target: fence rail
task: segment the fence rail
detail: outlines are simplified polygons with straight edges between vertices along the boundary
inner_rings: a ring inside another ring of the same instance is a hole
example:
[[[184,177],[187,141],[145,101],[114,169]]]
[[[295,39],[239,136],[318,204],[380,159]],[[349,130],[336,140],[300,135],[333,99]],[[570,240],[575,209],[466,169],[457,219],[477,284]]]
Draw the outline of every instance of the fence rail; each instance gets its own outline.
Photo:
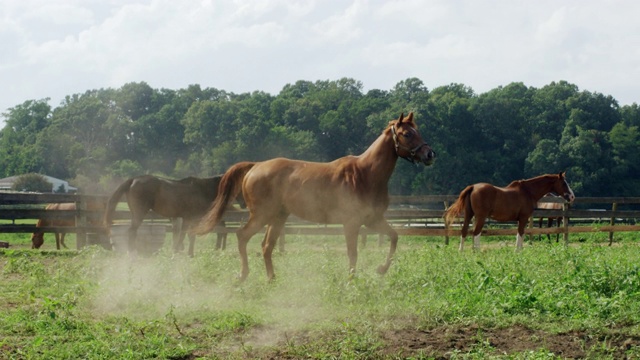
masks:
[[[90,225],[90,220],[102,218],[102,213],[86,210],[86,202],[99,200],[106,203],[106,197],[100,196],[61,194],[0,193],[0,233],[31,233],[37,230],[44,232],[68,232],[77,234],[79,247],[85,245],[87,233],[105,233],[104,227]],[[569,242],[569,234],[579,233],[600,232],[607,232],[612,242],[614,232],[640,231],[640,225],[635,225],[637,219],[640,219],[640,197],[578,197],[572,205],[565,204],[563,199],[555,197],[545,197],[540,201],[560,203],[564,205],[562,210],[535,210],[525,234],[531,235],[544,234],[563,234],[564,240]],[[392,196],[386,218],[400,235],[443,236],[448,243],[449,236],[460,236],[459,224],[447,229],[442,220],[444,209],[458,198],[454,195],[431,195],[429,196]],[[306,222],[291,215],[285,228],[285,234],[324,235],[343,234],[340,226],[322,225]],[[233,210],[226,213],[224,218],[226,226],[219,226],[213,231],[223,233],[234,233],[249,215],[245,210]],[[563,225],[558,228],[537,228],[533,226],[533,217],[563,217]],[[76,227],[49,226],[36,229],[36,219],[76,219]],[[488,226],[483,231],[483,235],[515,235],[515,222],[499,226]],[[44,210],[45,204],[71,202],[77,203],[77,210]],[[122,223],[130,218],[129,210],[117,210],[114,215],[115,220]],[[145,221],[165,223],[169,226],[169,222],[151,212]],[[373,233],[363,227],[361,234],[365,236]],[[623,205],[629,209],[620,209],[619,205]]]

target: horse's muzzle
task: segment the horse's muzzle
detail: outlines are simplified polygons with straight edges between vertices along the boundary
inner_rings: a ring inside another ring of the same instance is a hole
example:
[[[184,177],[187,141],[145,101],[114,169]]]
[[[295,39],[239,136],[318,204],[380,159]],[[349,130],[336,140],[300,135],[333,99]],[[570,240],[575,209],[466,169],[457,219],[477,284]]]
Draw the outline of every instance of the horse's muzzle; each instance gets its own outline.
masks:
[[[563,196],[564,199],[570,203],[574,203],[573,202],[575,199],[575,195],[572,193],[564,193]]]
[[[432,150],[429,148],[428,148],[425,156],[421,159],[423,164],[426,166],[429,166],[433,164],[435,160],[436,156],[436,153]]]

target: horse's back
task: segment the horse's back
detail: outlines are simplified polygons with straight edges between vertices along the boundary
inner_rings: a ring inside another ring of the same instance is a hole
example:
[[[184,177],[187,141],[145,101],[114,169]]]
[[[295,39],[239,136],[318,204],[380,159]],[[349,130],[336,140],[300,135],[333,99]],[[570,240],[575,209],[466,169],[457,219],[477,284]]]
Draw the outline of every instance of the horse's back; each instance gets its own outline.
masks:
[[[553,210],[562,209],[563,206],[562,203],[552,202],[540,202],[536,204],[539,209],[546,209]]]
[[[172,217],[193,218],[202,216],[209,208],[216,197],[220,177],[202,178],[190,177],[178,180],[165,179],[149,175],[145,175],[135,179],[131,185],[127,198],[130,208],[137,208],[137,211],[145,211],[152,210],[165,217]]]
[[[47,210],[76,210],[76,204],[74,203],[51,203],[53,204],[49,204],[44,208]]]
[[[524,210],[526,211],[530,205],[519,187],[510,185],[506,187],[498,187],[488,183],[474,184],[474,188],[470,199],[473,210],[476,215],[489,216],[499,221],[509,221],[516,220],[520,213]]]
[[[356,157],[344,157],[328,163],[312,162],[281,158],[277,158],[258,163],[248,172],[244,180],[243,191],[248,207],[270,209],[269,212],[284,211],[310,221],[321,223],[341,223],[346,219],[358,215],[362,217],[372,217],[378,213],[382,214],[386,208],[388,202],[378,201],[379,207],[366,206],[371,203],[372,196],[364,197],[357,190],[361,181],[354,165]],[[377,198],[386,198],[379,195]],[[365,197],[369,202],[364,201]]]

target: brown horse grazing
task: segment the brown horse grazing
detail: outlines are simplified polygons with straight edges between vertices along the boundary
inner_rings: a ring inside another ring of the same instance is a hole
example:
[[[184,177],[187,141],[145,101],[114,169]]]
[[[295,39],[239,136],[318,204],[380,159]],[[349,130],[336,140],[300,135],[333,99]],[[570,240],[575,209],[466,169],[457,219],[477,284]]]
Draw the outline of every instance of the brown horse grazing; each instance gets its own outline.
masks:
[[[328,163],[311,162],[278,158],[256,163],[240,163],[233,166],[224,174],[220,186],[220,195],[197,229],[198,233],[209,232],[220,220],[230,200],[241,191],[250,213],[248,222],[236,233],[241,261],[240,281],[246,279],[249,272],[247,254],[247,244],[250,238],[267,224],[267,229],[262,248],[268,280],[274,279],[272,260],[272,250],[290,213],[303,219],[319,223],[343,224],[347,247],[350,271],[355,272],[357,257],[357,237],[362,224],[391,238],[390,250],[385,264],[377,269],[382,275],[388,270],[397,246],[398,234],[385,220],[384,215],[389,203],[388,182],[399,157],[426,165],[431,165],[435,159],[435,153],[423,140],[410,113],[406,118],[402,115],[396,120],[392,120],[379,137],[360,156],[347,156]]]
[[[563,210],[563,204],[555,202],[540,202],[536,205],[538,209],[553,210]],[[557,223],[557,227],[560,227],[563,219],[562,215],[555,217],[547,217],[547,228],[551,228],[556,220]],[[539,217],[539,227],[542,228],[543,224],[543,217]],[[556,233],[556,242],[560,241],[559,240],[559,233]],[[547,238],[550,242],[551,239],[550,234],[547,234]],[[540,240],[542,235],[540,234]]]
[[[60,226],[76,227],[75,217],[71,217],[67,219],[39,219],[35,227]],[[48,204],[45,209],[48,210],[65,210],[76,211],[76,203],[55,203],[53,204]],[[44,243],[44,232],[34,232],[31,237],[32,245],[32,249],[39,249]],[[64,242],[64,240],[66,233],[63,232],[59,233],[54,233],[56,241],[56,248],[60,251],[61,245],[65,248],[68,248]],[[104,208],[103,203],[90,201],[87,204],[87,210],[103,212]],[[94,226],[100,226],[102,221],[89,218],[88,223]]]
[[[128,242],[130,250],[134,249],[134,245],[137,235],[137,231],[147,213],[151,210],[160,215],[171,219],[182,218],[182,224],[178,239],[174,241],[173,247],[176,252],[182,249],[185,235],[190,227],[199,221],[211,206],[216,197],[221,176],[217,176],[206,178],[189,177],[181,180],[170,180],[148,175],[143,175],[126,180],[116,189],[109,199],[105,213],[104,224],[109,228],[117,204],[123,195],[127,194],[127,202],[132,216],[131,225],[128,231]],[[190,237],[188,254],[194,256],[195,235]]]
[[[448,227],[458,215],[464,212],[464,219],[459,250],[463,249],[471,218],[475,216],[475,226],[473,232],[473,246],[474,250],[478,249],[481,232],[485,222],[488,217],[500,222],[513,221],[518,221],[518,228],[516,240],[516,250],[521,250],[523,246],[523,240],[524,230],[529,218],[532,214],[538,200],[548,193],[554,193],[571,202],[575,199],[575,195],[569,186],[564,173],[556,174],[550,174],[538,176],[530,179],[514,181],[504,188],[494,186],[487,183],[480,183],[468,186],[461,192],[458,200],[445,211],[445,221]]]

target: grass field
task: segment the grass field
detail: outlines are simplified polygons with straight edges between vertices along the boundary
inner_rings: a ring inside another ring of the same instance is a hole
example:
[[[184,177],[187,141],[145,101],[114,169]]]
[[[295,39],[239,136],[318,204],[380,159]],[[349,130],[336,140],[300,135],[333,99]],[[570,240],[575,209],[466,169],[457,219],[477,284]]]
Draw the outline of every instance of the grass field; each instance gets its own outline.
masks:
[[[455,359],[543,359],[586,358],[599,359],[640,358],[640,260],[637,233],[626,233],[610,248],[606,234],[590,235],[567,248],[560,244],[543,242],[526,243],[522,253],[514,253],[514,238],[483,238],[483,251],[458,253],[456,243],[445,247],[441,238],[401,237],[396,260],[384,278],[374,271],[384,260],[389,246],[378,247],[373,240],[359,252],[357,276],[349,278],[344,238],[331,236],[287,237],[286,254],[273,253],[277,281],[268,284],[259,250],[260,240],[257,235],[249,244],[251,273],[244,284],[235,280],[240,266],[233,234],[227,251],[213,251],[213,237],[198,238],[195,258],[170,253],[170,239],[156,256],[134,258],[95,247],[76,250],[56,251],[51,234],[47,234],[43,250],[29,250],[28,234],[3,235],[13,246],[0,252],[0,357],[10,359],[166,359],[267,358],[368,359],[372,358]],[[66,242],[72,249],[76,248],[72,234]]]

